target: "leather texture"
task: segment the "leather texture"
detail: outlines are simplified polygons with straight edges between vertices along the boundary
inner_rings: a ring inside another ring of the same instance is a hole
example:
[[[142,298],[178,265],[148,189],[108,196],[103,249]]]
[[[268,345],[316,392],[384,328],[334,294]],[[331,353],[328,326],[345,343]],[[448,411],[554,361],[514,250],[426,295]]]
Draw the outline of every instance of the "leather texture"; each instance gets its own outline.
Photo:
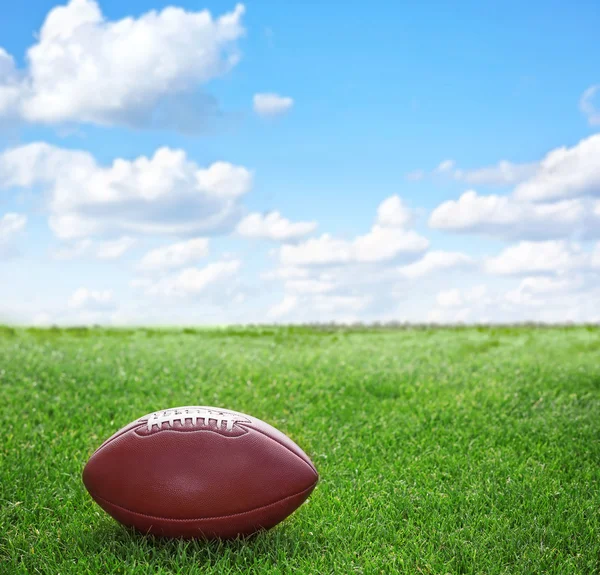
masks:
[[[117,520],[143,532],[174,537],[229,538],[272,527],[284,519],[306,500],[319,480],[316,469],[306,454],[287,436],[261,420],[224,409],[201,406],[159,411],[160,417],[146,416],[130,424],[105,441],[89,460],[83,472],[83,481],[90,494],[101,507]],[[200,412],[205,418],[193,421]],[[229,420],[220,422],[220,417],[225,417]]]

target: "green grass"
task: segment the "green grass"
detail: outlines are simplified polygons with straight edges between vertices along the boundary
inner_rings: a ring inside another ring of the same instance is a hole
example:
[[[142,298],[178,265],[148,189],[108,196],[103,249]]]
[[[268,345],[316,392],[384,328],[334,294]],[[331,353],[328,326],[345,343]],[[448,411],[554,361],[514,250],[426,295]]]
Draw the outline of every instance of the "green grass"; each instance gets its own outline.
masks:
[[[600,332],[599,328],[560,328],[378,329],[241,328],[200,330],[0,329],[0,574],[100,574],[233,573],[366,574],[591,574],[600,572]],[[308,502],[277,528],[244,541],[217,543],[171,541],[140,536],[118,525],[90,500],[79,477],[85,462],[102,440],[134,418],[160,408],[198,404],[228,407],[268,421],[292,437],[311,456],[322,478]]]

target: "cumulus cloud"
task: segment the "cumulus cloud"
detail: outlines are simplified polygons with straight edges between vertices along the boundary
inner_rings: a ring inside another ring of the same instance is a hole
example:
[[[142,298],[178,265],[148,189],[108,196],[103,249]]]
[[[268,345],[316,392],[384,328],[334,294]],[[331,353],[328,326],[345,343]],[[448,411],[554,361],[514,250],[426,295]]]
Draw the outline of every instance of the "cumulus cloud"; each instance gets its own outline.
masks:
[[[261,274],[261,279],[269,281],[270,280],[283,280],[305,278],[309,277],[310,273],[310,270],[306,268],[290,266],[283,266],[273,270],[269,270]]]
[[[427,253],[419,260],[411,264],[398,268],[399,275],[411,279],[416,279],[441,271],[447,271],[453,269],[463,269],[474,265],[474,260],[468,255],[458,252],[434,251],[436,250]]]
[[[504,323],[503,310],[497,304],[497,296],[490,293],[488,287],[484,284],[479,284],[469,288],[460,290],[456,289],[438,293],[435,306],[427,313],[427,320],[436,323],[463,323],[467,322],[478,323],[485,323],[489,321]]]
[[[502,275],[537,274],[560,274],[575,269],[586,267],[589,263],[589,254],[583,251],[579,244],[565,241],[554,241],[532,242],[523,241],[505,248],[497,257],[487,258],[484,264],[486,271],[493,274]]]
[[[598,242],[595,246],[591,254],[591,267],[594,269],[600,270],[600,242]]]
[[[486,285],[480,284],[464,290],[454,289],[442,291],[437,294],[436,299],[436,305],[440,308],[456,308],[467,305],[470,306],[480,306],[485,305],[491,301]],[[454,321],[464,321],[470,314],[470,310],[467,308],[462,310],[456,315],[452,316]],[[434,316],[430,315],[430,320]],[[432,314],[435,316],[440,314]]]
[[[59,260],[70,260],[82,257],[88,253],[94,244],[95,243],[91,240],[87,238],[73,242],[61,245],[59,248],[52,250],[51,254],[54,259]]]
[[[110,167],[99,166],[91,155],[85,152],[62,149],[43,143],[33,143],[0,153],[0,188],[42,186],[48,194],[49,225],[60,239],[73,239],[102,234],[170,234],[191,235],[199,233],[209,233],[231,228],[239,216],[239,200],[251,187],[252,175],[246,168],[219,161],[206,168],[201,168],[187,158],[184,151],[160,147],[151,158],[142,156],[134,160],[116,159]]]
[[[351,241],[334,238],[327,233],[318,238],[310,239],[303,243],[296,245],[285,245],[280,248],[280,260],[283,265],[290,266],[331,265],[341,264],[379,262],[390,261],[402,256],[413,256],[426,250],[429,244],[428,240],[411,230],[405,230],[374,225],[369,233],[358,237]]]
[[[33,326],[40,327],[46,327],[51,325],[53,318],[49,313],[45,312],[41,312],[34,315],[31,322]]]
[[[433,228],[463,233],[473,233],[511,240],[541,240],[571,237],[579,239],[600,238],[600,201],[593,198],[600,195],[600,135],[594,135],[580,142],[572,148],[558,148],[549,153],[537,166],[533,174],[517,185],[511,195],[479,195],[475,190],[469,190],[462,194],[459,199],[444,202],[431,213],[428,224]]]
[[[283,217],[279,212],[275,211],[266,214],[254,213],[248,215],[240,221],[237,227],[237,233],[244,237],[258,239],[265,239],[285,242],[301,238],[313,232],[317,226],[317,222],[293,222]]]
[[[358,262],[374,262],[391,261],[404,255],[410,257],[415,254],[419,254],[426,250],[429,246],[429,241],[425,238],[414,231],[391,228],[375,225],[370,232],[362,236],[358,236],[352,243],[352,248],[353,257]]]
[[[69,307],[77,310],[100,311],[114,308],[113,294],[111,290],[103,290],[99,291],[91,290],[82,287],[75,291],[71,296],[68,303]]]
[[[505,160],[499,161],[496,165],[486,166],[479,168],[467,169],[457,168],[455,160],[444,160],[432,171],[430,175],[442,177],[475,186],[502,186],[515,185],[529,178],[534,175],[539,165],[537,162],[525,163],[515,163]],[[422,179],[428,174],[420,169],[407,175],[407,179]]]
[[[507,290],[499,288],[497,282],[493,291],[482,285],[468,290],[460,290],[456,297],[461,303],[457,306],[442,307],[438,301],[428,314],[429,320],[441,323],[468,321],[477,323],[481,322],[506,323],[529,321],[553,323],[578,322],[600,322],[597,303],[600,296],[598,282],[579,273],[572,273],[561,277],[550,277],[546,275],[534,275],[521,278],[516,286]]]
[[[369,295],[324,295],[320,294],[312,298],[311,307],[318,312],[329,314],[343,312],[356,314],[364,310],[370,303],[373,298]]]
[[[577,289],[583,285],[583,281],[581,277],[569,278],[555,278],[544,276],[531,276],[523,279],[516,289],[508,291],[504,296],[506,300],[512,304],[530,306],[543,306],[546,300],[544,296],[548,294],[567,293]]]
[[[590,125],[594,126],[596,125],[600,125],[600,108],[597,104],[598,100],[598,95],[600,92],[600,85],[594,85],[587,89],[583,94],[580,100],[580,109],[586,117]]]
[[[312,238],[296,245],[285,245],[280,248],[279,255],[282,265],[291,267],[306,266],[343,265],[390,262],[402,257],[411,259],[425,251],[429,245],[428,240],[406,227],[413,221],[412,213],[397,195],[385,199],[378,207],[376,219],[370,231],[351,240],[336,238],[328,234],[324,234],[317,238]]]
[[[218,289],[218,294],[231,293],[231,282],[236,276],[241,265],[239,260],[213,262],[202,268],[191,267],[186,268],[174,275],[165,277],[155,282],[147,281],[139,282],[136,286],[144,289],[146,295],[171,298],[179,298],[196,297],[204,294],[214,288]]]
[[[125,124],[141,126],[152,124],[157,107],[174,95],[189,93],[210,80],[225,73],[238,63],[240,57],[237,42],[245,33],[241,22],[245,7],[239,3],[233,11],[216,18],[206,11],[193,12],[170,6],[159,12],[153,10],[135,18],[110,21],[103,16],[97,3],[92,0],[71,0],[67,5],[54,8],[48,14],[34,44],[27,51],[27,69],[17,72],[12,58],[3,50],[0,54],[0,116],[17,115],[31,122],[51,123],[66,122],[87,122],[106,125]]]
[[[328,234],[323,234],[321,237],[310,239],[296,246],[281,246],[279,253],[281,263],[285,266],[317,265],[347,263],[353,258],[351,244],[343,240],[334,238]]]
[[[209,252],[209,241],[205,238],[193,238],[193,239],[160,247],[150,251],[144,255],[138,266],[141,271],[162,271],[186,266],[194,262],[207,256]]]
[[[284,309],[297,321],[309,321],[313,317],[319,317],[320,321],[355,321],[361,314],[375,312],[394,301],[393,284],[399,280],[394,264],[411,262],[420,257],[428,248],[430,242],[409,227],[413,220],[413,214],[398,196],[392,196],[379,203],[372,227],[367,233],[347,239],[326,234],[294,244],[284,245],[274,252],[278,257],[279,265],[277,269],[263,273],[260,278],[267,281],[281,280],[284,293]],[[283,313],[277,303],[274,309],[275,316]],[[292,310],[290,302],[295,302]]]
[[[253,104],[254,110],[259,116],[266,117],[280,116],[289,111],[293,107],[294,101],[291,97],[287,97],[281,96],[275,93],[256,93],[253,98]]]
[[[455,165],[455,161],[450,159],[448,159],[443,161],[435,168],[434,172],[437,173],[447,173],[451,171],[454,167]]]
[[[20,96],[21,90],[20,80],[17,71],[13,57],[7,53],[4,49],[0,47],[0,119],[8,110],[13,110],[16,106]]]
[[[503,160],[496,165],[469,170],[458,169],[454,171],[453,178],[458,181],[462,181],[472,185],[490,185],[495,186],[514,185],[525,180],[533,175],[538,167],[538,163],[530,163],[518,164]]]
[[[462,305],[463,301],[461,294],[459,289],[448,290],[442,291],[437,294],[436,301],[437,305],[444,308],[451,307],[456,307]]]
[[[305,294],[321,294],[333,291],[336,287],[336,283],[330,280],[316,279],[295,279],[286,281],[284,285],[286,292]]]
[[[580,141],[577,145],[570,148],[562,147],[552,150],[541,162],[535,174],[515,188],[514,195],[516,199],[525,201],[544,202],[563,199],[590,196],[600,196],[600,134],[596,134]]]
[[[295,321],[304,322],[314,321],[315,315],[322,322],[335,320],[348,322],[358,319],[360,313],[366,309],[371,301],[371,297],[364,295],[308,294],[301,295],[287,294],[281,301],[269,308],[267,316],[271,319],[291,318]]]
[[[80,258],[87,255],[91,255],[101,260],[111,260],[118,259],[137,244],[137,240],[128,236],[124,236],[115,240],[110,240],[97,243],[90,239],[86,238],[72,242],[66,243],[55,249],[51,253],[52,257],[57,260],[70,260]]]
[[[517,200],[511,196],[491,195],[479,195],[475,190],[469,190],[461,195],[459,199],[444,202],[431,213],[428,224],[433,228],[464,233],[476,233],[504,239],[540,239],[559,238],[578,232],[582,235],[600,234],[600,219],[592,215],[583,200],[564,200],[546,204],[536,204]]]
[[[270,307],[267,313],[267,316],[272,319],[278,319],[287,315],[291,312],[297,307],[298,303],[298,297],[294,295],[285,295],[283,300],[274,305]]]
[[[5,213],[0,219],[0,246],[4,244],[5,246],[10,241],[18,234],[24,230],[27,222],[27,218],[25,215],[14,213]]]
[[[98,259],[109,260],[117,259],[121,257],[137,243],[135,239],[127,236],[125,236],[115,240],[102,242],[98,245],[96,255]]]
[[[15,213],[7,213],[0,217],[0,260],[12,257],[18,253],[15,240],[23,231],[27,223],[27,216]]]
[[[405,204],[401,198],[397,195],[393,195],[382,202],[377,209],[377,216],[376,223],[381,226],[388,227],[405,227],[411,224],[413,220],[413,213]]]
[[[511,195],[480,195],[474,190],[468,190],[457,200],[446,201],[432,211],[428,224],[433,228],[463,233],[475,233],[510,240],[540,240],[570,237],[577,239],[600,238],[600,201],[594,198],[600,197],[600,134],[596,134],[582,140],[571,148],[563,147],[552,150],[539,163],[516,165],[501,161],[497,170],[485,168],[481,170],[468,172],[458,170],[454,174],[456,178],[472,183],[491,183],[496,174],[501,182],[516,185]]]

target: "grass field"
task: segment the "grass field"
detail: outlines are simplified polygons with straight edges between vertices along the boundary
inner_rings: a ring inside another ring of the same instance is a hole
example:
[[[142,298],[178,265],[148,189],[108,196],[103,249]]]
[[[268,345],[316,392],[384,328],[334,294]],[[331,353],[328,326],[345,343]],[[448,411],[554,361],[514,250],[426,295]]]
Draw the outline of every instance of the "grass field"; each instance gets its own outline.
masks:
[[[600,572],[600,328],[492,328],[385,330],[313,330],[306,328],[203,330],[35,330],[0,328],[0,574],[163,574],[167,573],[432,574],[591,574]],[[216,543],[170,541],[139,536],[118,525],[91,501],[79,478],[85,462],[102,440],[134,418],[156,409],[195,404],[227,407],[263,418],[291,436],[313,458],[322,480],[308,502],[277,528],[244,541]]]

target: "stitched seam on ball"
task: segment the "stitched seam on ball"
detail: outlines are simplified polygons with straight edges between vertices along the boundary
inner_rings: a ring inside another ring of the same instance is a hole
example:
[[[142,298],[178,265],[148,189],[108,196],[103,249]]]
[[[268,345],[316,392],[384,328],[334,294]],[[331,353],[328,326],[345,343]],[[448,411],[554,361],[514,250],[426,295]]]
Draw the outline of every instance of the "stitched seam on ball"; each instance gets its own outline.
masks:
[[[153,413],[148,416],[147,425],[148,431],[151,432],[155,424],[158,428],[157,432],[161,430],[163,423],[168,423],[169,428],[173,428],[173,423],[178,420],[184,426],[187,419],[192,419],[195,426],[200,418],[204,421],[204,425],[209,426],[209,420],[216,420],[218,429],[221,425],[225,421],[227,430],[231,431],[236,423],[243,422],[248,422],[247,418],[235,419],[239,415],[223,410],[223,411],[202,406],[187,406],[189,407],[171,408]]]
[[[146,518],[166,521],[183,522],[206,521],[231,518],[245,515],[277,505],[295,497],[299,496],[314,489],[318,481],[315,481],[310,487],[299,492],[272,503],[246,511],[227,515],[184,519],[155,516],[137,512],[113,503],[106,499],[97,495],[90,493],[95,499],[98,499],[112,506],[132,514]]]
[[[140,426],[133,429],[133,430],[138,437],[145,438],[153,437],[155,435],[159,433],[163,434],[168,433],[216,433],[222,437],[229,439],[237,439],[247,434],[248,430],[244,428],[239,424],[237,425],[243,432],[236,435],[228,435],[222,432],[222,430],[216,428],[206,427],[197,429],[175,428],[170,428],[162,429],[148,433],[139,433]],[[148,427],[144,425],[143,428],[145,429]]]
[[[255,427],[249,426],[246,423],[246,427],[250,427],[255,431],[259,433],[283,447],[304,463],[314,472],[318,479],[318,473],[316,469],[312,464],[307,462],[304,458],[296,453],[291,449],[283,443],[264,432],[260,430]]]

